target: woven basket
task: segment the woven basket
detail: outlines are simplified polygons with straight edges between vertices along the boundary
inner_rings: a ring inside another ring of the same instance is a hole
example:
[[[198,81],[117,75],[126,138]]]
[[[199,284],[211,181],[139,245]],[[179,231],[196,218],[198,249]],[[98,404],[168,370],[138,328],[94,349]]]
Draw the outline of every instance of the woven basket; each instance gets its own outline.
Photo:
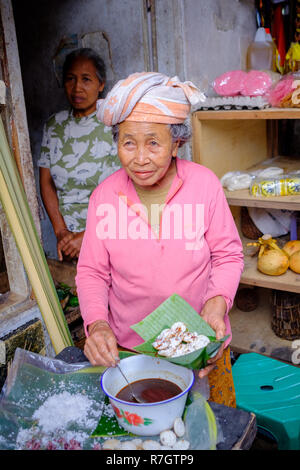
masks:
[[[256,226],[250,217],[248,211],[247,207],[242,207],[241,210],[241,230],[243,235],[247,238],[254,240],[256,240],[264,234],[256,227]]]
[[[300,338],[300,294],[292,293],[282,291],[272,290],[272,318],[271,325],[272,329],[277,336],[289,340]]]

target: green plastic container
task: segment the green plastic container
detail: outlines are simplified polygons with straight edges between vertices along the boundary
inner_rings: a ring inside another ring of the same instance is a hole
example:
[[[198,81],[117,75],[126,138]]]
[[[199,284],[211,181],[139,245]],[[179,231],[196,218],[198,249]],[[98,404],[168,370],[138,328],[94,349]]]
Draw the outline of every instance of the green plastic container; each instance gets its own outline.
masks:
[[[268,434],[271,434],[276,441],[280,450],[300,450],[300,368],[276,360],[256,353],[241,354],[233,366],[232,370],[236,393],[237,407],[255,414],[257,421],[257,426]]]

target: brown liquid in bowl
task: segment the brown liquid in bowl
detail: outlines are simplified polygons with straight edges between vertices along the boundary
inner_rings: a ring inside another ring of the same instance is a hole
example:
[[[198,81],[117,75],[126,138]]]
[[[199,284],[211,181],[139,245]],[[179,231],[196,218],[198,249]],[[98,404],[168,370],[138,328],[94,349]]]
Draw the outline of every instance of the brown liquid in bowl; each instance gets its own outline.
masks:
[[[167,380],[158,378],[151,378],[149,379],[142,379],[131,383],[131,386],[135,395],[139,398],[146,403],[151,403],[163,401],[169,399],[182,393],[182,389],[176,384]],[[129,385],[127,385],[117,393],[116,398],[129,402],[137,402],[132,396]]]

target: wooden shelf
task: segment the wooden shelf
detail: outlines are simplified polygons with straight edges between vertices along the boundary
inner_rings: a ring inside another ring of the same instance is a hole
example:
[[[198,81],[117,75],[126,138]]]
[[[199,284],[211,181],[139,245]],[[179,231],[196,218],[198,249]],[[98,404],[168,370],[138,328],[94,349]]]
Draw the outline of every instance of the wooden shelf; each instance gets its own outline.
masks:
[[[235,304],[229,315],[232,331],[232,340],[230,346],[232,350],[238,353],[245,353],[254,352],[288,362],[292,362],[292,354],[296,351],[292,347],[292,341],[287,340],[276,336],[271,327],[272,315],[270,300],[271,291],[264,289],[259,289],[259,304],[256,310],[249,312],[245,312],[238,309]]]
[[[280,290],[298,293],[300,293],[300,274],[295,273],[289,269],[284,274],[277,276],[273,276],[264,274],[260,272],[257,268],[257,255],[251,257],[251,251],[253,254],[254,251],[252,247],[247,247],[247,243],[254,241],[241,236],[241,238],[244,248],[244,269],[241,278],[241,283],[248,285],[254,286],[258,286],[267,288]]]
[[[300,119],[300,108],[264,108],[266,109],[254,110],[213,110],[205,111],[199,110],[194,113],[197,118],[201,120],[231,120],[238,119],[236,120],[259,119]]]
[[[256,207],[273,209],[300,210],[300,195],[288,196],[269,196],[271,197],[255,196],[251,195],[249,189],[238,190],[234,191],[229,191],[225,189],[224,191],[229,205],[240,206]],[[252,171],[264,169],[268,167],[274,166],[282,168],[284,170],[284,174],[292,173],[300,170],[300,160],[296,158],[278,156],[274,158],[266,160],[249,168],[245,171]]]
[[[283,209],[296,211],[300,211],[300,196],[289,196],[267,197],[258,197],[250,195],[248,188],[243,190],[239,190],[232,192],[226,190],[224,191],[229,205],[238,206],[256,207],[260,208],[273,209]]]
[[[226,173],[232,171],[248,172],[273,166],[277,166],[283,168],[285,174],[300,170],[300,159],[288,157],[278,157],[278,120],[287,119],[300,119],[300,108],[266,108],[259,110],[212,110],[204,111],[200,110],[193,113],[192,119],[193,129],[193,161],[209,168],[220,178]],[[251,256],[254,250],[246,246],[248,242],[253,242],[240,234],[244,247],[244,268],[241,278],[240,288],[244,286],[253,286],[257,288],[260,295],[259,305],[256,310],[249,312],[243,312],[234,305],[230,313],[230,319],[233,336],[230,349],[239,353],[245,353],[254,352],[288,362],[292,362],[292,356],[295,351],[292,347],[293,342],[276,336],[271,327],[272,315],[270,299],[272,289],[290,292],[300,293],[300,275],[289,270],[281,276],[269,276],[257,271],[257,255]],[[240,206],[274,209],[282,209],[300,211],[300,196],[257,197],[251,195],[249,189],[233,191],[225,191],[226,198],[230,206],[239,231],[241,222],[240,211]]]

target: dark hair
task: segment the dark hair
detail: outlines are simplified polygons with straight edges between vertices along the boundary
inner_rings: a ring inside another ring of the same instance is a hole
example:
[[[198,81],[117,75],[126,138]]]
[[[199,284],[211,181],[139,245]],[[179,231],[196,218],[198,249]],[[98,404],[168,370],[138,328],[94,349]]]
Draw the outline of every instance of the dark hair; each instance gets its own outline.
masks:
[[[189,120],[187,120],[183,123],[179,124],[169,124],[170,131],[173,142],[179,141],[179,147],[183,146],[191,137],[192,132],[191,130],[191,126]],[[112,126],[112,134],[114,142],[118,142],[119,134],[119,124],[115,124],[117,125]]]
[[[106,69],[105,64],[101,57],[91,48],[81,48],[76,50],[75,50],[68,54],[65,59],[63,66],[63,83],[65,82],[66,76],[69,70],[77,58],[82,57],[92,61],[96,69],[96,74],[101,84],[106,82]]]

